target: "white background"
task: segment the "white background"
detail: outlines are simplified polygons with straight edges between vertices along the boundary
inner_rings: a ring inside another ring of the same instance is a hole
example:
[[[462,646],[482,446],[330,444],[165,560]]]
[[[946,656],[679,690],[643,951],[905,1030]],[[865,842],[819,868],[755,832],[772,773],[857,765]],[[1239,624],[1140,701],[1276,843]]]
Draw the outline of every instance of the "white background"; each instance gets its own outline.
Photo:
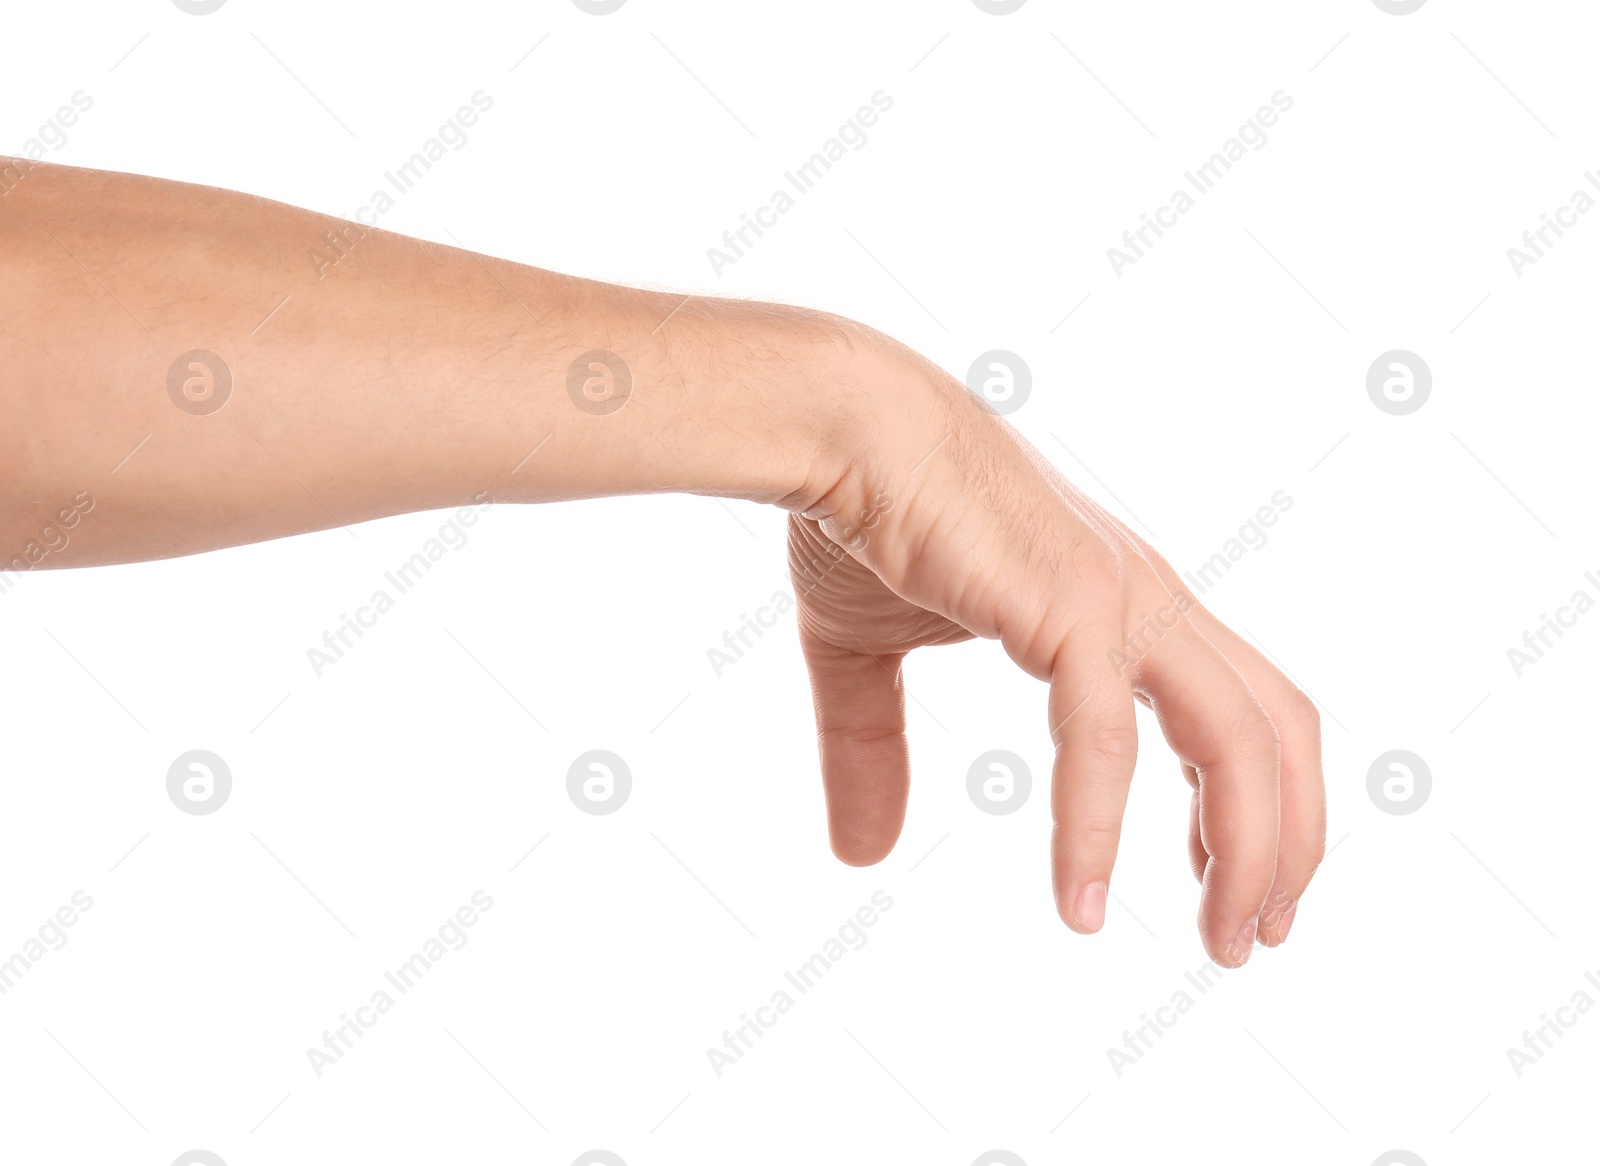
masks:
[[[1517,278],[1505,251],[1579,189],[1596,156],[1591,12],[1576,1],[1529,9],[1442,0],[1396,17],[1370,3],[1064,5],[1035,0],[1002,17],[960,0],[920,4],[630,4],[602,18],[560,2],[417,6],[236,0],[201,18],[159,0],[10,10],[0,146],[15,153],[80,89],[94,101],[52,160],[224,186],[348,215],[477,89],[495,106],[381,225],[558,270],[639,284],[815,305],[867,320],[961,375],[980,351],[1009,348],[1032,367],[1033,394],[1011,419],[1049,458],[1190,571],[1282,489],[1294,505],[1204,600],[1266,648],[1323,706],[1331,850],[1286,943],[1199,996],[1183,975],[1204,965],[1184,847],[1188,789],[1148,718],[1105,932],[1078,938],[1058,923],[1048,892],[1045,692],[986,642],[915,656],[908,665],[914,797],[900,847],[877,869],[847,869],[829,855],[805,677],[788,616],[719,680],[706,651],[785,584],[780,513],[677,496],[495,510],[321,680],[305,651],[449,518],[429,513],[165,563],[29,575],[0,600],[7,734],[0,827],[0,960],[81,889],[95,905],[0,1001],[0,1161],[167,1164],[197,1146],[233,1165],[446,1160],[567,1163],[598,1146],[634,1165],[752,1161],[969,1163],[995,1147],[1040,1162],[1371,1163],[1402,1147],[1433,1166],[1591,1153],[1600,1016],[1587,1013],[1519,1079],[1505,1054],[1600,970],[1594,903],[1593,612],[1518,679],[1505,653],[1600,568],[1592,521],[1596,214]],[[705,253],[880,88],[895,106],[756,248],[718,278]],[[495,903],[454,951],[319,1080],[305,1055],[479,888]],[[1117,277],[1105,253],[1280,89],[1295,106],[1146,257]],[[880,888],[894,903],[854,950],[719,1080],[705,1055]],[[988,749],[1012,749],[1033,768],[1035,794],[1011,816],[982,814],[966,795],[967,766]],[[234,791],[214,815],[180,814],[164,789],[172,759],[201,747],[228,761]],[[585,815],[566,796],[568,764],[594,747],[625,757],[635,786],[618,813]],[[1368,364],[1395,347],[1427,360],[1433,395],[1407,417],[1379,411],[1365,392]],[[1413,815],[1384,814],[1367,795],[1368,765],[1396,747],[1426,759],[1434,791]],[[1106,1051],[1185,987],[1196,1004],[1120,1077]]]

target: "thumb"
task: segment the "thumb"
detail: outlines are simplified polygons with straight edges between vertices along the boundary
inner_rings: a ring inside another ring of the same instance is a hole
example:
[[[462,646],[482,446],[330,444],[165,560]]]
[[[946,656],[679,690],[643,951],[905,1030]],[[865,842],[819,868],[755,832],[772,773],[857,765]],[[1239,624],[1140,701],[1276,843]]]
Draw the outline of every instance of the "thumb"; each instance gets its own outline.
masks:
[[[879,656],[838,648],[802,630],[802,649],[810,675],[832,850],[839,859],[853,866],[873,865],[887,856],[899,837],[905,817],[909,787],[909,763],[900,654]]]

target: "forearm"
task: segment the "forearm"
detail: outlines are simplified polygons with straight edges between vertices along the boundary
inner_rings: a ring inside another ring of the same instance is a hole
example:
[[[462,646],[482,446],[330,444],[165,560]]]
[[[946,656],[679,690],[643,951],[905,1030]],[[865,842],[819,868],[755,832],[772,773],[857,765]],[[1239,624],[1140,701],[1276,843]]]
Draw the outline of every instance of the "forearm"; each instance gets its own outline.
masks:
[[[555,274],[371,229],[245,195],[126,175],[40,166],[0,204],[0,245],[9,277],[1,287],[0,461],[8,488],[0,505],[0,547],[8,556],[83,490],[98,508],[93,534],[41,566],[82,565],[174,555],[473,500],[530,501],[661,491],[721,494],[802,507],[838,473],[840,435],[862,425],[856,350],[866,331],[819,313],[639,291]],[[178,358],[198,350],[219,356],[222,368],[192,367]]]

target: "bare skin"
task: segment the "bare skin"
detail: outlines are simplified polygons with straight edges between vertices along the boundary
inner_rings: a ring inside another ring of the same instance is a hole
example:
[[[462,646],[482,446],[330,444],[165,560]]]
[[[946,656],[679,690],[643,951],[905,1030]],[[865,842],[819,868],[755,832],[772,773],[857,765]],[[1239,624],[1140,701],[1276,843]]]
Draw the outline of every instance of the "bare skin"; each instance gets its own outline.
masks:
[[[1189,854],[1202,888],[1198,929],[1212,959],[1237,967],[1259,942],[1282,943],[1326,844],[1318,714],[1308,697],[1190,596],[1159,554],[1072,485],[963,385],[891,339],[847,319],[792,308],[646,292],[560,275],[344,222],[247,195],[141,177],[11,161],[0,184],[0,349],[6,374],[0,385],[0,589],[21,570],[165,558],[477,500],[540,502],[628,493],[679,492],[747,498],[787,509],[802,647],[810,670],[833,851],[852,865],[880,862],[899,838],[910,788],[901,661],[913,649],[978,636],[999,639],[1017,665],[1049,685],[1048,726],[1054,743],[1052,868],[1058,912],[1083,934],[1100,929],[1136,752],[1135,699],[1150,705],[1193,790]],[[49,553],[50,533],[87,493],[97,515],[61,552]]]

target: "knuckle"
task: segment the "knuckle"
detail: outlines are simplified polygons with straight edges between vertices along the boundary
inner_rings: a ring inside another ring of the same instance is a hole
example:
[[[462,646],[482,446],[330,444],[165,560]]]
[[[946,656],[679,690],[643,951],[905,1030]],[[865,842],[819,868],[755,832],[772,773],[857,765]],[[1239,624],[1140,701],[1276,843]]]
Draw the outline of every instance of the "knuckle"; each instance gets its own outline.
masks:
[[[1101,873],[1099,867],[1106,861],[1103,856],[1115,854],[1119,846],[1121,827],[1117,820],[1109,817],[1086,815],[1063,820],[1060,824],[1064,830],[1067,855],[1072,862],[1081,865],[1097,875]]]
[[[1131,770],[1136,760],[1138,743],[1136,725],[1131,722],[1103,720],[1086,726],[1083,732],[1082,749],[1085,756],[1098,770],[1116,772]]]
[[[1114,548],[1097,539],[1087,538],[1073,547],[1071,553],[1071,567],[1081,593],[1105,601],[1122,594],[1125,587],[1125,570],[1121,557]]]
[[[1245,755],[1260,758],[1271,757],[1275,765],[1281,753],[1281,738],[1276,724],[1258,702],[1252,698],[1236,717],[1232,743]]]
[[[1275,847],[1265,847],[1251,845],[1241,849],[1239,853],[1230,856],[1227,864],[1236,879],[1264,902],[1275,880],[1277,872],[1277,856]]]
[[[1293,846],[1285,849],[1292,857],[1303,886],[1310,881],[1326,856],[1327,852],[1325,811],[1319,811],[1296,832],[1299,836],[1291,839]]]
[[[1320,737],[1321,714],[1317,706],[1305,692],[1297,687],[1292,687],[1282,706],[1279,717],[1285,728]]]
[[[1307,857],[1310,871],[1314,872],[1321,864],[1327,853],[1325,834],[1320,832]]]
[[[1164,582],[1178,579],[1179,575],[1162,553],[1135,534],[1135,545],[1157,575]]]

